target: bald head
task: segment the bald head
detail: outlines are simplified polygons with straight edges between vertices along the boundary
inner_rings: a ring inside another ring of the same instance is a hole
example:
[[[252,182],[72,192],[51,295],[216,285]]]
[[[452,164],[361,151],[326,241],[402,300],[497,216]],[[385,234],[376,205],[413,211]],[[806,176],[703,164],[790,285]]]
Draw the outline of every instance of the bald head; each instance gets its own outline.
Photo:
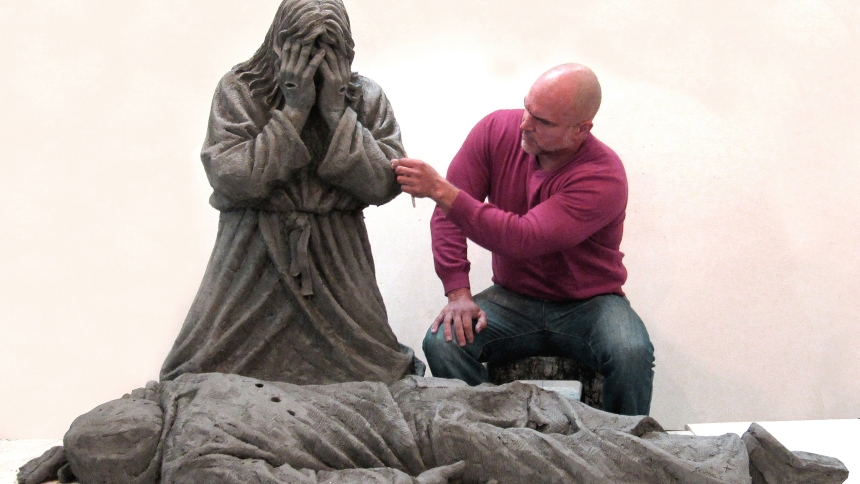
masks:
[[[541,75],[533,85],[531,89],[541,91],[558,106],[562,107],[568,113],[570,124],[576,124],[587,121],[592,121],[600,106],[601,100],[601,88],[596,75],[592,70],[581,64],[570,63],[556,66]]]
[[[588,68],[579,64],[565,64],[553,68],[540,76],[530,89],[524,100],[523,118],[520,126],[522,148],[525,152],[536,156],[541,169],[550,169],[566,162],[579,148],[589,135],[592,125],[592,120],[600,107],[601,91],[596,75]]]

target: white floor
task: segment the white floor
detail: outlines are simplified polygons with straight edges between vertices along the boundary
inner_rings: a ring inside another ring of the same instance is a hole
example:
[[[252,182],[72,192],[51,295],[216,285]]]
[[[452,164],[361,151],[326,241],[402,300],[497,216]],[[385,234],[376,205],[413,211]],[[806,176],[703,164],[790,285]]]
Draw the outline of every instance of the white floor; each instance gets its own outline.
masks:
[[[37,457],[53,446],[62,445],[62,440],[29,439],[31,440],[0,440],[0,484],[17,484],[17,472],[20,467],[33,458]]]
[[[838,458],[845,464],[851,474],[846,483],[860,483],[860,425],[860,419],[846,419],[844,420],[821,420],[760,422],[760,424],[789,449],[822,454]],[[62,445],[62,440],[6,440],[0,440],[0,484],[16,484],[17,469],[31,459],[40,455],[52,446]],[[686,430],[678,433],[706,436],[721,435],[727,433],[743,434],[749,426],[751,422],[688,424]]]
[[[758,422],[787,448],[792,451],[802,451],[835,457],[841,460],[849,471],[849,477],[844,483],[860,483],[860,419],[839,419],[837,420],[817,420]],[[751,422],[730,422],[721,423],[687,424],[687,429],[695,435],[712,436],[728,433],[744,434]]]

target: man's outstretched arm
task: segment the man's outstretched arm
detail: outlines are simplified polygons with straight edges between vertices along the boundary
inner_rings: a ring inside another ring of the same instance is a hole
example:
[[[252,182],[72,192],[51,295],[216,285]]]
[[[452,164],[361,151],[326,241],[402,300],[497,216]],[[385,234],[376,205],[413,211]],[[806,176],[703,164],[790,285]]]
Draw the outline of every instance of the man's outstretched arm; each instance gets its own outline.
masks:
[[[505,211],[471,196],[468,191],[464,193],[440,175],[427,163],[414,159],[394,159],[395,173],[403,191],[417,197],[433,199],[451,222],[455,224],[465,236],[493,253],[517,259],[525,259],[565,250],[577,245],[614,220],[623,212],[626,205],[626,182],[611,172],[585,174],[522,215]]]
[[[466,286],[452,288],[446,287],[448,302],[433,322],[431,328],[431,333],[436,333],[441,325],[446,341],[451,341],[455,336],[457,343],[463,346],[474,341],[474,332],[479,332],[487,326],[486,315],[473,301],[470,287]],[[460,190],[442,177],[430,166],[418,160],[404,158],[391,161],[402,190],[407,193],[434,193],[432,197],[443,211],[447,212]],[[409,186],[402,184],[407,181],[420,184],[422,187]],[[417,170],[421,171],[420,176],[415,176]],[[458,283],[469,284],[467,280]],[[455,226],[451,225],[451,229],[458,230]],[[429,195],[415,195],[425,197]],[[473,325],[473,320],[478,323]],[[434,238],[438,236],[434,232]]]

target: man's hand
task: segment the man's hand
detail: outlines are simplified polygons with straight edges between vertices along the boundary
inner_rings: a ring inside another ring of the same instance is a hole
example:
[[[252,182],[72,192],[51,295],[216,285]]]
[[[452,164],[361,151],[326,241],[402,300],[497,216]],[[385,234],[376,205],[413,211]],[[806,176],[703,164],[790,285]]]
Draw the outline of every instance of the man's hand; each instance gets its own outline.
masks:
[[[278,82],[285,99],[284,112],[293,124],[296,131],[301,132],[316,98],[316,91],[313,78],[325,55],[325,51],[318,50],[311,60],[310,55],[313,48],[312,44],[303,44],[294,40],[287,40],[284,44],[282,51],[278,53],[280,58],[280,69],[278,73]]]
[[[451,184],[430,165],[420,160],[408,158],[392,159],[392,166],[397,176],[397,181],[401,186],[402,191],[416,197],[423,198],[428,197],[433,199],[447,214],[460,190]]]
[[[349,60],[337,54],[329,44],[323,44],[321,49],[325,54],[325,60],[320,65],[323,81],[319,96],[318,106],[321,114],[331,130],[336,128],[346,108],[346,93],[351,74]]]
[[[434,321],[431,327],[431,332],[435,334],[442,325],[445,341],[452,341],[452,335],[456,335],[456,342],[461,346],[474,342],[474,333],[480,333],[487,325],[486,313],[474,302],[469,288],[459,288],[448,293],[449,302]],[[473,331],[473,320],[477,321]]]

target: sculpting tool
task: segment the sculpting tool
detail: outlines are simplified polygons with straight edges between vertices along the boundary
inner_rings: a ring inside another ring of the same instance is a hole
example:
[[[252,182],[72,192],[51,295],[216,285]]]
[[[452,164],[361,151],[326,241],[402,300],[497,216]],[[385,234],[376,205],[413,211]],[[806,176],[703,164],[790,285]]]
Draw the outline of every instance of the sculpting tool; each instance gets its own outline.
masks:
[[[413,195],[411,195],[412,204],[413,208],[416,208],[416,197]],[[404,151],[403,156],[403,158],[407,158],[408,156]]]

